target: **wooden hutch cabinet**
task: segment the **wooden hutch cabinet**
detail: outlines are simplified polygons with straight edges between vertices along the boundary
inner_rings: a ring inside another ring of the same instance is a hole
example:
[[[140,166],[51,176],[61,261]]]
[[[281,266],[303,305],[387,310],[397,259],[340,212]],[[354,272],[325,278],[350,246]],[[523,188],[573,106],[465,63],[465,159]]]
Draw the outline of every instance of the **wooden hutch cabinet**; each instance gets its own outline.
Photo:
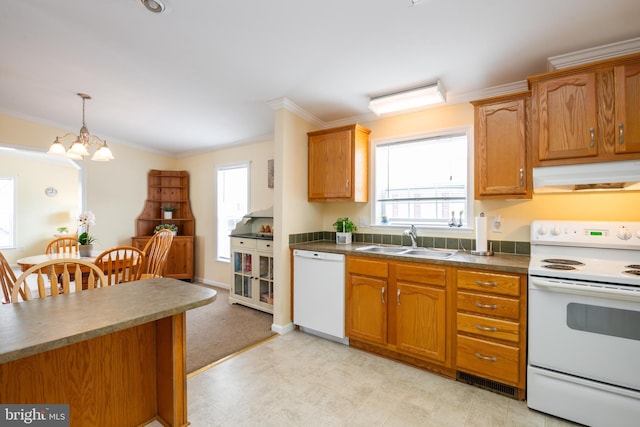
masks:
[[[318,201],[322,202],[335,201],[368,202],[368,174],[369,136],[370,130],[359,125],[355,124],[336,128],[323,130],[308,133],[308,201]]]
[[[481,199],[532,198],[532,185],[531,168],[529,164],[529,144],[528,140],[530,100],[530,92],[519,93],[472,102],[475,108],[475,199]]]
[[[194,281],[195,220],[190,210],[189,191],[189,174],[185,171],[150,170],[148,174],[148,191],[143,210],[136,222],[136,235],[132,239],[132,246],[142,249],[153,235],[156,226],[163,224],[174,224],[178,230],[177,234],[174,238],[169,253],[165,273],[166,277]],[[173,208],[171,219],[165,219],[164,214],[165,208]]]

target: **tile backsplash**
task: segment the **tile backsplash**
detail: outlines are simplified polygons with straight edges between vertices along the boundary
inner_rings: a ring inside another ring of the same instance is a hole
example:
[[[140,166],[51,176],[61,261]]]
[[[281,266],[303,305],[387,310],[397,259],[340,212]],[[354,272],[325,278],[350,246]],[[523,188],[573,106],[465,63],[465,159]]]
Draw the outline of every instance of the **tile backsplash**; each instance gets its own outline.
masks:
[[[463,250],[475,250],[475,239],[451,238],[424,236],[417,236],[417,243],[419,247],[428,247]],[[398,235],[367,233],[353,233],[353,242],[360,243],[385,244],[394,245],[411,245],[411,241],[408,236]],[[488,245],[493,251],[507,254],[530,255],[530,243],[526,241],[511,241],[489,240]],[[293,234],[289,235],[289,244],[328,240],[329,241],[335,241],[336,233],[328,231],[313,232]]]

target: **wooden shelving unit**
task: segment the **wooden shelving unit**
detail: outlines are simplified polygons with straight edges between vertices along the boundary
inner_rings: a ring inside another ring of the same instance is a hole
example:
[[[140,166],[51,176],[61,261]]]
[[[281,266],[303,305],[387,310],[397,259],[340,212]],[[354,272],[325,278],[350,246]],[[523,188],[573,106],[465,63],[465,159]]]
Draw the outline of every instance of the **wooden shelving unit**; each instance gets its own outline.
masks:
[[[173,224],[177,226],[178,232],[173,241],[168,257],[165,277],[194,281],[195,220],[191,212],[189,196],[189,176],[187,171],[150,170],[148,174],[148,191],[143,210],[136,222],[136,235],[132,239],[132,245],[142,249],[154,233],[155,227],[161,224]],[[164,219],[164,209],[167,205],[173,208],[172,219]]]

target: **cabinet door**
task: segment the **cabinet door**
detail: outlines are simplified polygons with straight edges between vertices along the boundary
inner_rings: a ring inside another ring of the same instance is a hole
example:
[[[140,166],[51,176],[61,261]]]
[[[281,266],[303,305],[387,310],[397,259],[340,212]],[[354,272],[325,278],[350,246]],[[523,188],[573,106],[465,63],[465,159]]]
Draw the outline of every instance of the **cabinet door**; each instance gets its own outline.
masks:
[[[193,279],[193,242],[192,238],[185,238],[175,237],[172,242],[170,250],[167,258],[166,269],[165,269],[167,277]]]
[[[445,362],[446,352],[445,342],[447,333],[446,320],[446,294],[444,289],[433,288],[406,283],[398,282],[395,296],[397,307],[396,327],[397,345],[398,350],[411,353],[441,362]]]
[[[614,70],[616,90],[615,90],[617,138],[615,148],[615,153],[625,153],[640,152],[640,63],[616,66]]]
[[[255,256],[258,262],[257,271],[258,269],[258,290],[257,290],[260,302],[266,304],[273,304],[273,256],[269,253],[263,253],[257,252]]]
[[[538,124],[538,157],[539,161],[558,159],[578,158],[596,156],[598,152],[596,137],[598,133],[597,124],[596,91],[596,77],[595,72],[586,72],[579,74],[555,78],[550,80],[537,82]]]
[[[353,133],[350,129],[331,133],[310,136],[308,144],[308,158],[309,162],[308,179],[308,200],[316,199],[337,198],[351,199],[352,195],[351,187],[352,157],[351,141]]]
[[[346,327],[347,335],[352,338],[356,338],[379,344],[387,344],[387,280],[368,277],[350,274],[349,279],[347,306],[347,323]]]
[[[237,296],[251,299],[253,294],[252,286],[253,276],[253,253],[240,251],[235,251],[233,254],[233,287],[232,292]]]
[[[475,157],[476,179],[476,198],[481,199],[485,196],[505,196],[530,195],[527,169],[526,116],[526,98],[476,107],[476,150]]]

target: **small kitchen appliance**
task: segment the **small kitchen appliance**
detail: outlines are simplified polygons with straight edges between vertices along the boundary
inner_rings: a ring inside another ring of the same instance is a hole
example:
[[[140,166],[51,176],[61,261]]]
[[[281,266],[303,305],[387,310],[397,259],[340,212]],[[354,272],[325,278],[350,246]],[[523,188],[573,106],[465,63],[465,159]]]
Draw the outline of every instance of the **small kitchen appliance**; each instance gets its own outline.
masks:
[[[590,426],[625,426],[636,425],[640,419],[640,266],[640,222],[610,222],[548,221],[531,222],[531,254],[529,270],[528,315],[529,336],[527,379],[527,403],[530,408]]]

